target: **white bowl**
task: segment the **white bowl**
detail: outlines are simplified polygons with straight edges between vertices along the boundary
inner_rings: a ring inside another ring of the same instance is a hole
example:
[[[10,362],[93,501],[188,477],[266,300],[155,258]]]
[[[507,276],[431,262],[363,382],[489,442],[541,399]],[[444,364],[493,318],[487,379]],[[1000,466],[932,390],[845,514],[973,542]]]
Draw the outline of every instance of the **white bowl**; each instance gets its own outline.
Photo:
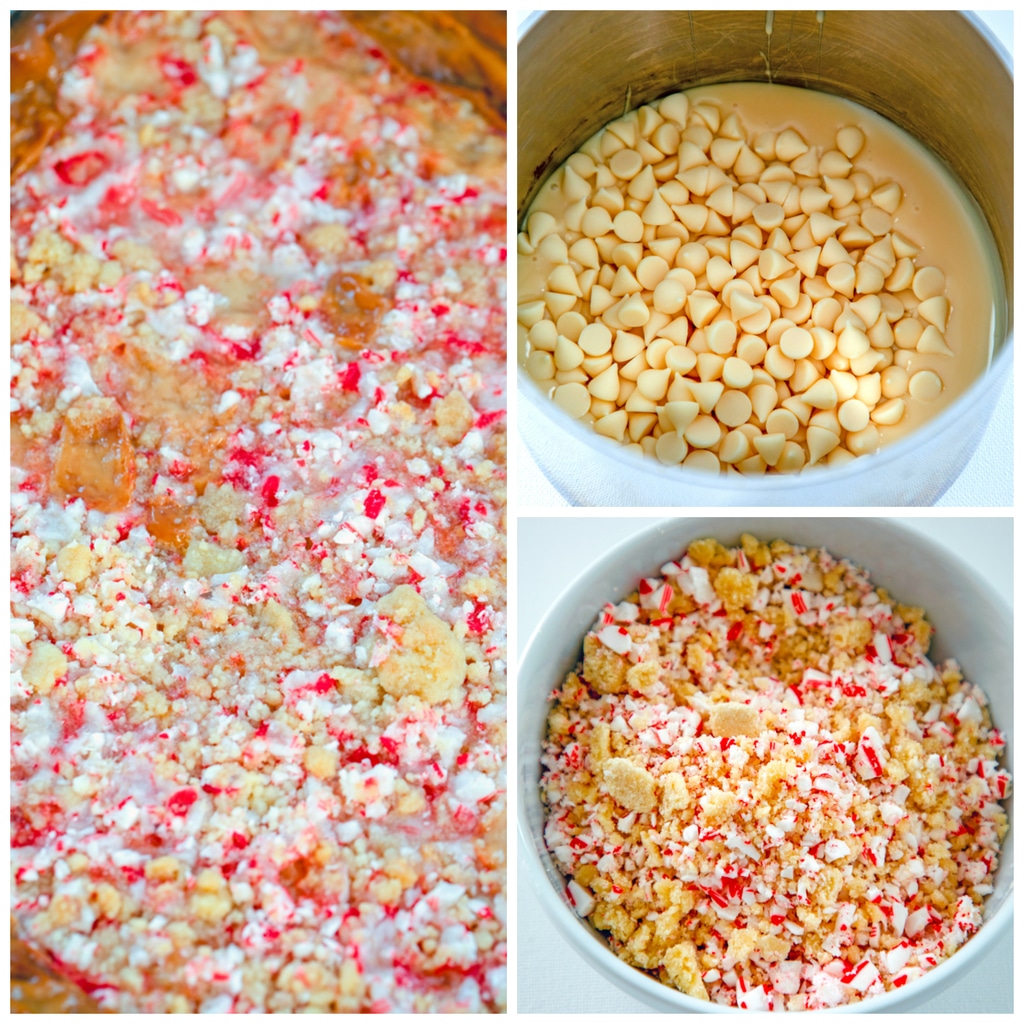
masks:
[[[618,600],[632,590],[641,576],[656,574],[663,563],[679,556],[690,541],[708,535],[732,545],[746,531],[768,540],[779,537],[804,546],[821,546],[868,569],[875,585],[885,587],[900,601],[923,606],[936,630],[931,652],[932,658],[956,657],[966,678],[981,685],[989,698],[992,716],[1006,738],[1005,766],[1012,772],[1013,727],[1012,618],[1010,608],[976,572],[943,546],[891,520],[856,518],[743,517],[669,520],[652,526],[592,562],[563,593],[533,633],[518,667],[517,751],[520,841],[526,855],[520,879],[527,878],[559,933],[598,973],[632,996],[657,1009],[674,1012],[735,1013],[731,1008],[701,1002],[678,992],[618,959],[598,932],[576,915],[565,895],[565,882],[543,843],[544,810],[539,796],[540,756],[551,692],[580,659],[583,637],[605,602]],[[994,891],[985,905],[983,926],[954,956],[905,988],[838,1009],[838,1013],[904,1011],[919,1006],[961,978],[997,946],[1011,938],[1013,851],[1012,827],[1004,842]],[[976,529],[998,534],[1011,561],[1011,520],[974,519]],[[531,556],[521,543],[520,562]],[[629,521],[620,521],[623,535],[630,531]],[[1012,820],[1012,797],[1006,805]]]

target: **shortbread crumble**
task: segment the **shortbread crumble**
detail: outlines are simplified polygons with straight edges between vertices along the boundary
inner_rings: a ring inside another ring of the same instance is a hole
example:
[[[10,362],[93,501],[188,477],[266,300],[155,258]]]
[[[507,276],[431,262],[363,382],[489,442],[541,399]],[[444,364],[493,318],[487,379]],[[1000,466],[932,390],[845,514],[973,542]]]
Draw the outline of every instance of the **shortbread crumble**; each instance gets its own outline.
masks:
[[[13,600],[13,913],[23,933],[104,1008],[130,1013],[501,1011],[505,997],[505,135],[465,98],[406,73],[342,14],[120,12],[90,30],[59,88],[65,131],[12,186]]]
[[[828,553],[745,536],[736,550],[702,539],[621,603],[607,606],[585,639],[583,661],[553,695],[540,785],[548,810],[545,837],[577,913],[603,932],[619,957],[694,998],[752,1010],[816,1010],[847,1004],[905,985],[954,953],[979,926],[1008,821],[1002,804],[1011,782],[998,760],[1005,740],[991,723],[984,694],[950,661],[934,666],[926,657],[932,632],[921,609],[899,605],[855,566]]]

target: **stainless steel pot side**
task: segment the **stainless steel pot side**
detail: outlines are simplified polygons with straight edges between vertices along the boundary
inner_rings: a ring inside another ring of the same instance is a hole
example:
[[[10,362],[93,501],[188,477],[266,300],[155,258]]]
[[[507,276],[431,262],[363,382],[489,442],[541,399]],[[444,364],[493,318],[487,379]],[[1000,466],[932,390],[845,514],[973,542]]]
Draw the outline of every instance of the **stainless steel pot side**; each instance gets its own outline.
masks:
[[[770,34],[765,11],[560,11],[535,14],[522,27],[518,48],[518,216],[521,221],[543,179],[603,124],[626,111],[678,88],[732,81],[768,81],[840,94],[880,113],[927,145],[971,192],[991,230],[1002,269],[1007,302],[1005,330],[997,340],[990,370],[950,407],[919,430],[877,453],[838,469],[825,468],[793,476],[735,479],[662,466],[651,459],[638,459],[563,413],[519,369],[520,431],[533,456],[551,482],[574,504],[611,505],[924,505],[934,503],[961,472],[979,442],[1010,368],[1012,353],[1013,209],[1013,80],[1008,57],[976,16],[957,12],[773,12]]]

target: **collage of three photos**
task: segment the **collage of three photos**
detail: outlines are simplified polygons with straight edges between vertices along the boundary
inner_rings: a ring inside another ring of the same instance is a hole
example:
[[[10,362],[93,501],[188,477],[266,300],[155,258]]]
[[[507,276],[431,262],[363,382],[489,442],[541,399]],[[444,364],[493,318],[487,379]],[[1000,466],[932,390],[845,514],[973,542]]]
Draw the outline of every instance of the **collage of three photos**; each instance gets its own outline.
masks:
[[[1009,1012],[1013,1005],[1013,12],[509,11],[11,12],[11,57],[11,762],[11,1013],[399,1013]]]

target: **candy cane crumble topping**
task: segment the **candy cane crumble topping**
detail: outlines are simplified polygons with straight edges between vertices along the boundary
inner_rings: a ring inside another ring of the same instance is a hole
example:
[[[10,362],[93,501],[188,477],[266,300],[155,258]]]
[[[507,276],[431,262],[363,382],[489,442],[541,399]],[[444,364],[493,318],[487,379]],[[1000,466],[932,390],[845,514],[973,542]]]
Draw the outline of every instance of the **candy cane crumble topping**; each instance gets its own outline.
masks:
[[[1009,791],[1010,777],[998,762],[1004,739],[990,721],[984,694],[951,662],[935,665],[926,658],[932,631],[920,609],[897,604],[858,568],[830,554],[744,536],[737,550],[703,539],[618,605],[607,605],[583,643],[583,661],[552,696],[540,783],[547,811],[544,841],[568,881],[574,910],[602,931],[619,957],[691,996],[746,1010],[824,1010],[901,987],[954,953],[978,929],[1008,823],[1001,801]],[[665,584],[673,590],[665,607],[651,599]]]
[[[61,89],[75,113],[62,137],[14,187],[12,340],[15,453],[12,507],[13,911],[24,932],[105,1008],[126,1012],[473,1011],[502,1009],[505,983],[504,140],[463,100],[407,77],[340,14],[313,15],[303,30],[325,49],[284,60],[246,15],[127,14],[93,30]],[[122,91],[119,62],[134,49],[142,82]]]

